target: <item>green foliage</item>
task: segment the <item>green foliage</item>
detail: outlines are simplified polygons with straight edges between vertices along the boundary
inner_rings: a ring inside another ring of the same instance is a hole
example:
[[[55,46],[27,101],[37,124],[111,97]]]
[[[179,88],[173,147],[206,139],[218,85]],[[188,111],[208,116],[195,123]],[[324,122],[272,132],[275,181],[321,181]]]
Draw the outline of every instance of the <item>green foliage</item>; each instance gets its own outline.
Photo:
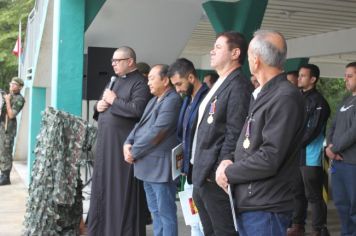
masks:
[[[328,122],[327,129],[330,127],[332,119],[333,118],[337,108],[340,103],[343,99],[345,97],[349,94],[348,93],[345,88],[345,84],[343,79],[325,78],[320,78],[319,82],[317,84],[317,89],[321,92],[328,102],[331,110],[331,114],[330,118]]]
[[[19,0],[9,1],[11,0],[4,1],[0,0],[0,88],[8,91],[8,84],[12,77],[17,75],[18,61],[17,57],[12,54],[12,51],[15,45],[18,35],[19,21],[21,18],[22,28],[22,44],[24,44],[24,40],[25,36],[27,21],[27,17],[34,5],[35,0]]]

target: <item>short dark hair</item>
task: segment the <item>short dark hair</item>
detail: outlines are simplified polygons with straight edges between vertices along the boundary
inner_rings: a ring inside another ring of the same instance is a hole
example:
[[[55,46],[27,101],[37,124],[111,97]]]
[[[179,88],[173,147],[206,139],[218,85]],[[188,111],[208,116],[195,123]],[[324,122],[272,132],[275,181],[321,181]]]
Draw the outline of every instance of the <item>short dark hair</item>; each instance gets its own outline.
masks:
[[[356,68],[356,61],[354,62],[348,63],[345,68],[353,67]]]
[[[197,77],[197,73],[193,64],[191,61],[185,58],[180,58],[175,61],[175,62],[171,64],[168,70],[168,77],[170,78],[177,74],[181,77],[188,77],[189,74],[193,74],[194,77]]]
[[[310,71],[310,75],[311,77],[315,77],[316,79],[315,83],[317,82],[320,76],[320,72],[319,67],[314,64],[305,64],[307,65],[303,65],[299,68],[302,69],[300,68],[308,69]]]
[[[168,77],[168,71],[169,67],[169,66],[165,64],[157,64],[151,67],[153,68],[157,66],[161,67],[160,68],[159,74],[162,80],[163,80],[164,77]],[[173,86],[173,85],[169,79],[170,78],[168,78],[169,82],[169,84],[172,88]]]
[[[131,47],[127,46],[121,46],[123,47],[119,47],[119,48],[115,50],[117,51],[121,51],[127,56],[125,57],[132,58],[135,63],[136,63],[136,54],[135,52]]]
[[[223,37],[224,37],[227,39],[227,43],[230,51],[236,48],[239,48],[240,50],[240,55],[238,60],[241,65],[243,64],[247,54],[247,50],[248,46],[247,42],[245,38],[241,33],[234,31],[229,31],[227,32],[223,32],[218,34],[216,38]]]
[[[214,84],[217,80],[218,80],[219,76],[216,72],[209,72],[203,77],[210,76],[210,83]]]
[[[292,70],[294,71],[289,71],[285,74],[289,75],[293,75],[297,77],[299,76],[299,72],[296,70]]]

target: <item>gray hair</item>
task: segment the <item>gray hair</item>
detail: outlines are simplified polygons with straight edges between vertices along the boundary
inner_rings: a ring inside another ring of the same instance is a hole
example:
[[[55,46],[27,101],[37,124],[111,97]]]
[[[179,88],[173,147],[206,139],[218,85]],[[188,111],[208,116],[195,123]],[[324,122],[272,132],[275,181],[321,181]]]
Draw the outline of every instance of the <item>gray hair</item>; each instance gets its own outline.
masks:
[[[269,66],[273,67],[282,68],[286,60],[287,50],[287,46],[286,41],[283,35],[280,33],[276,31],[272,30],[259,30],[254,33],[254,39],[251,44],[250,47],[252,50],[253,54],[257,55],[261,58],[263,62]],[[282,49],[280,49],[270,42],[270,39],[271,35],[278,35],[282,40],[283,44]]]
[[[136,63],[136,54],[134,50],[130,47],[126,46],[121,46],[123,47],[119,47],[116,51],[120,51],[124,53],[127,58],[132,58],[135,63]]]

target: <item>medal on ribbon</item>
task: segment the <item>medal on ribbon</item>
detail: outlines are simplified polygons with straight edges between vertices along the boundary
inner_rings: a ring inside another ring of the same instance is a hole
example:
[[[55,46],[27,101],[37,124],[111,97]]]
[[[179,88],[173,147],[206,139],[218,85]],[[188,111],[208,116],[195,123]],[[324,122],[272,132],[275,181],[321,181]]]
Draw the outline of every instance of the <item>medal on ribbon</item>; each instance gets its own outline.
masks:
[[[247,122],[246,132],[245,133],[245,138],[243,142],[243,147],[244,149],[248,149],[249,148],[251,143],[250,142],[250,131],[252,119],[252,113]]]
[[[214,120],[213,115],[215,114],[216,108],[216,104],[217,98],[216,96],[212,102],[211,101],[209,112],[209,117],[207,118],[207,122],[208,124],[212,124]]]

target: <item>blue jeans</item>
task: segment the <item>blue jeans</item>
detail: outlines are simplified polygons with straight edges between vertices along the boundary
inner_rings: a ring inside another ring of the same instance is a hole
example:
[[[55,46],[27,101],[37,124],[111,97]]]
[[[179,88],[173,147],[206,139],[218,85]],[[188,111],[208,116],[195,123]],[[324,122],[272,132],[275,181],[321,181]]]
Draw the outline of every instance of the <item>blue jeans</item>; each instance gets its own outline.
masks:
[[[333,172],[331,176],[332,186],[332,191],[334,203],[338,211],[341,222],[341,235],[346,236],[356,236],[356,165],[344,163],[343,161],[333,161]]]
[[[144,181],[144,187],[146,194],[147,201],[148,207],[152,215],[153,219],[153,230],[155,236],[178,236],[177,213],[177,209],[175,201],[176,193],[176,182],[162,183],[158,183],[148,182]]]
[[[239,233],[240,236],[285,236],[292,217],[292,211],[288,212],[281,213],[277,213],[262,211],[248,211],[250,212],[245,212],[238,214],[237,221]]]

